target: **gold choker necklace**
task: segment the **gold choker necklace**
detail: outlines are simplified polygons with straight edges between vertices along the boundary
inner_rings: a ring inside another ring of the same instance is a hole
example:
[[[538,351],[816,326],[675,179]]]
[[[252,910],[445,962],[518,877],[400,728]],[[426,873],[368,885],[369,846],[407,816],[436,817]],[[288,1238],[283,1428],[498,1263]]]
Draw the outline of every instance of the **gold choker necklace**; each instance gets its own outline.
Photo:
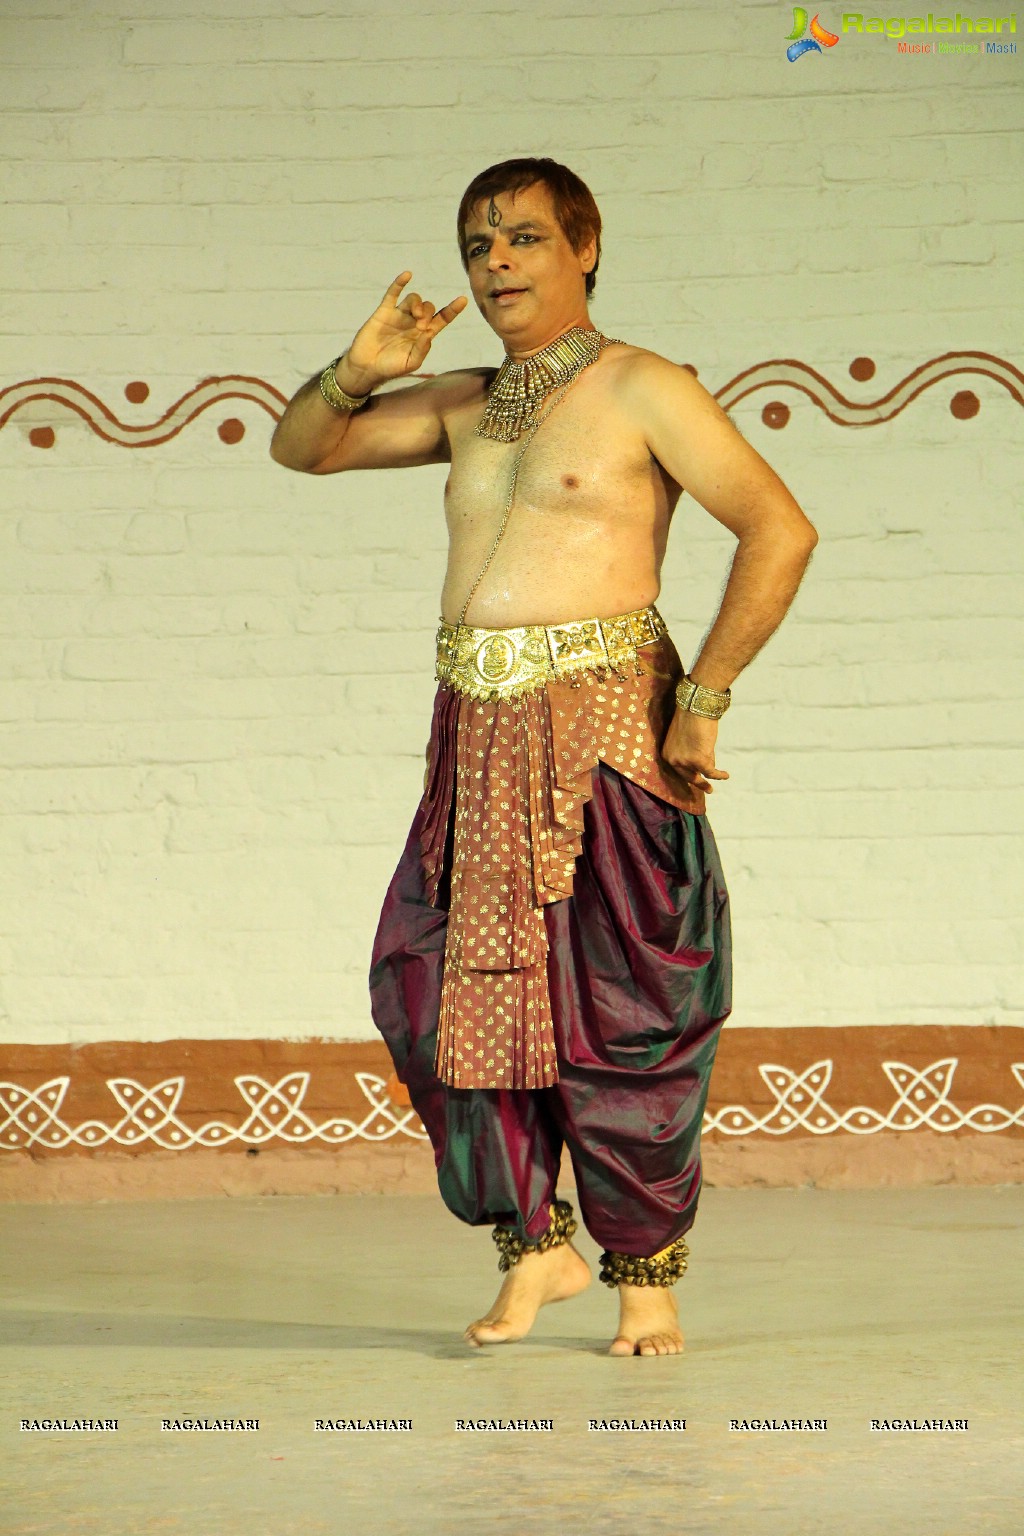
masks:
[[[573,381],[584,368],[596,360],[603,348],[616,343],[597,331],[574,326],[532,356],[520,362],[506,356],[489,389],[486,407],[476,430],[479,436],[502,442],[514,442],[531,427],[545,398],[554,390]]]

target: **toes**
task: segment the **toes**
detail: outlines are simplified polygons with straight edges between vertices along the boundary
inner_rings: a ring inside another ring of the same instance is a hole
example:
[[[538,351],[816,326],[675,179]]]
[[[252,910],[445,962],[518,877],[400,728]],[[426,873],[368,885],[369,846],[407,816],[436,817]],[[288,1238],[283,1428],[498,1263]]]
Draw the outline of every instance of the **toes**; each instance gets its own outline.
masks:
[[[683,1341],[672,1335],[651,1334],[643,1336],[634,1343],[622,1335],[617,1336],[611,1347],[609,1353],[617,1355],[636,1354],[647,1357],[679,1354],[683,1352]]]
[[[464,1337],[468,1342],[476,1346],[505,1343],[514,1341],[522,1337],[522,1333],[509,1325],[501,1326],[485,1322],[481,1322],[466,1330]]]
[[[479,1347],[482,1343],[493,1342],[487,1335],[494,1332],[494,1326],[490,1319],[484,1318],[475,1321],[466,1327],[463,1336],[464,1340],[475,1347]]]
[[[645,1335],[637,1340],[630,1339],[627,1335],[620,1334],[615,1337],[608,1351],[610,1355],[623,1357],[637,1355],[649,1357],[663,1355],[678,1354],[682,1352],[682,1341],[670,1335]]]

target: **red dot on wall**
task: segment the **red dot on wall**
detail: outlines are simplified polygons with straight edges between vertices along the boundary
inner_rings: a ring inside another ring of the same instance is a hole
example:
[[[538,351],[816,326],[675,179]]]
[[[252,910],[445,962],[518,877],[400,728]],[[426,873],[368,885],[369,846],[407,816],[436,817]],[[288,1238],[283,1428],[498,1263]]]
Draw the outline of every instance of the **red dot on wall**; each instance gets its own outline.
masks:
[[[950,403],[950,409],[955,418],[963,420],[972,418],[977,414],[980,408],[979,398],[972,391],[964,390],[956,393]]]
[[[786,426],[790,418],[790,409],[784,402],[773,401],[766,404],[761,413],[763,423],[774,430],[780,430]]]
[[[125,386],[124,393],[130,403],[143,403],[148,397],[150,392],[148,384],[140,380],[135,380],[130,382]]]
[[[219,425],[217,431],[221,440],[227,444],[235,444],[243,438],[245,431],[244,425],[238,418],[228,418]]]
[[[849,369],[850,374],[856,381],[866,381],[871,379],[876,371],[876,366],[873,360],[867,357],[857,357],[851,363]]]
[[[53,428],[46,426],[32,428],[29,433],[29,440],[32,446],[47,449],[52,447],[55,442],[55,432]]]

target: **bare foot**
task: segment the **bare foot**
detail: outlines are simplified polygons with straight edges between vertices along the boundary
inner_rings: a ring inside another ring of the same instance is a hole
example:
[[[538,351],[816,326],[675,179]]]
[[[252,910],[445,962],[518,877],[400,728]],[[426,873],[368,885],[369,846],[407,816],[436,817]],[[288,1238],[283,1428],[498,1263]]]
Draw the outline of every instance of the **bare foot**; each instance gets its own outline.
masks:
[[[641,1287],[621,1283],[618,1287],[620,1302],[619,1330],[609,1349],[610,1355],[617,1356],[681,1354],[684,1348],[684,1338],[679,1326],[677,1304],[669,1287]]]
[[[583,1291],[591,1281],[590,1267],[570,1242],[539,1253],[526,1252],[509,1271],[493,1305],[487,1314],[469,1325],[463,1334],[466,1341],[475,1347],[520,1339],[530,1331],[541,1305],[569,1298]]]

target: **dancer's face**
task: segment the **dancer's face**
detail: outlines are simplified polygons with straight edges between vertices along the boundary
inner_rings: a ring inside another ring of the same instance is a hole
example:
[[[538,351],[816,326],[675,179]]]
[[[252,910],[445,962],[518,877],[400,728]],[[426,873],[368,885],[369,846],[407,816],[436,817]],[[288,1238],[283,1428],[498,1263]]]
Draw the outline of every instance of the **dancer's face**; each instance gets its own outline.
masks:
[[[505,193],[473,207],[465,231],[466,262],[473,298],[486,321],[505,344],[509,355],[520,356],[538,350],[573,324],[588,323],[585,275],[594,267],[596,244],[592,241],[575,253],[558,221],[549,189],[540,181],[516,194]]]

